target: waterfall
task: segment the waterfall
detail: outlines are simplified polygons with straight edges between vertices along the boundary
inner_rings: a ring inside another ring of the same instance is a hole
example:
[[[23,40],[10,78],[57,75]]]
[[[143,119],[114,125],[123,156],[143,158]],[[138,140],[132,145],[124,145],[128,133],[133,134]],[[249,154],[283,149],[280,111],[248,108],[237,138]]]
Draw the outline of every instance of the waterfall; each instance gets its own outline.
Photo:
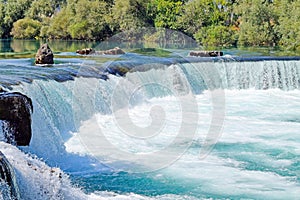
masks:
[[[65,149],[64,142],[70,138],[72,132],[77,132],[82,122],[92,117],[95,113],[108,114],[124,107],[132,107],[155,97],[184,95],[190,93],[197,95],[208,89],[212,90],[220,88],[227,89],[260,89],[279,88],[283,90],[290,90],[299,88],[300,80],[299,72],[300,68],[300,61],[286,61],[232,62],[220,62],[202,62],[174,64],[168,67],[158,68],[139,72],[138,68],[133,72],[127,73],[125,77],[120,77],[109,75],[109,79],[106,81],[102,79],[81,77],[71,81],[62,82],[38,80],[15,87],[15,90],[19,91],[30,97],[33,103],[34,111],[32,118],[32,127],[33,133],[30,151],[45,159],[49,164],[56,165],[64,160]],[[60,157],[62,161],[58,161]]]
[[[33,185],[36,189],[39,185],[35,183],[41,173],[36,169],[42,166],[40,170],[47,180],[41,183],[45,191],[52,195],[51,188],[46,188],[49,180],[54,180],[58,189],[67,184],[69,190],[72,186],[67,177],[60,178],[60,173],[67,172],[73,172],[88,173],[97,168],[97,172],[101,170],[110,170],[88,155],[67,152],[66,143],[83,128],[91,124],[85,122],[96,116],[99,120],[103,120],[103,126],[110,122],[112,115],[125,108],[132,108],[144,105],[154,99],[161,99],[164,106],[175,99],[191,95],[195,97],[209,96],[207,91],[214,91],[219,89],[230,90],[256,90],[279,89],[286,91],[298,89],[300,85],[300,61],[288,60],[249,61],[245,62],[222,60],[208,61],[204,60],[200,62],[169,62],[151,67],[152,63],[140,64],[134,67],[130,64],[130,69],[135,68],[123,76],[118,76],[118,72],[110,75],[109,70],[98,70],[94,63],[87,63],[85,67],[81,72],[86,76],[76,76],[81,64],[68,68],[68,63],[62,64],[64,69],[34,69],[33,75],[27,72],[32,70],[27,68],[24,76],[21,68],[15,66],[15,70],[11,70],[5,83],[17,91],[22,93],[31,98],[34,110],[32,117],[32,139],[29,147],[21,147],[22,151],[7,144],[2,144],[4,153],[10,155],[9,159],[13,161],[13,167],[18,169],[16,175],[21,175],[22,179],[19,183],[23,193]],[[204,103],[202,116],[203,120],[210,120],[208,112],[211,112],[210,99],[206,98]],[[172,106],[174,118],[168,122],[173,125],[178,125],[177,119],[182,119],[177,116],[177,105],[169,104]],[[170,142],[168,137],[161,137],[149,145],[149,153],[152,146]],[[53,192],[58,198],[66,194],[72,196],[71,192],[58,190]],[[181,137],[176,144],[179,150],[186,143]],[[107,80],[95,75],[99,71],[106,73]],[[26,176],[29,172],[35,175],[33,180]],[[23,83],[11,86],[15,79]],[[206,128],[206,122],[201,121],[201,128]],[[113,131],[107,127],[108,135]],[[148,112],[144,108],[137,111]],[[0,130],[0,139],[4,137]],[[65,77],[60,76],[63,70]],[[28,171],[22,168],[25,164]],[[41,194],[35,194],[37,198]],[[196,114],[198,109],[194,108]],[[89,64],[94,66],[89,68]],[[0,121],[0,126],[4,123]],[[14,159],[16,154],[18,159]],[[34,158],[40,158],[42,161]],[[144,142],[147,147],[148,143]],[[190,118],[187,118],[188,123]]]
[[[278,88],[286,91],[289,90],[298,89],[300,85],[300,61],[262,61],[258,62],[231,62],[218,63],[217,66],[218,70],[220,73],[223,84],[224,89],[247,89],[251,88],[258,89],[265,89]]]

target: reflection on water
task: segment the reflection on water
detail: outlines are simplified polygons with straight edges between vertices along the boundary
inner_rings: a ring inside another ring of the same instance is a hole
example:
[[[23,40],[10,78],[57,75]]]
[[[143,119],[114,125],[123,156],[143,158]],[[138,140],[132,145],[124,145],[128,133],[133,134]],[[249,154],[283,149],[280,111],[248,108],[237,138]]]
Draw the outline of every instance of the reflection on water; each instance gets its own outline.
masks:
[[[110,49],[115,47],[119,47],[123,49],[127,52],[132,52],[132,50],[142,48],[170,49],[184,49],[189,50],[193,49],[202,50],[207,50],[207,49],[198,45],[194,42],[184,43],[176,43],[154,42],[139,42],[135,41],[129,42],[119,41],[114,37],[108,40],[100,42],[90,41],[51,40],[20,40],[14,39],[10,40],[4,39],[0,39],[0,58],[28,58],[33,57],[40,45],[47,42],[53,51],[53,52],[57,54],[61,52],[76,52],[76,50],[86,48],[93,48],[100,51]],[[222,50],[226,54],[241,56],[251,57],[256,56],[299,56],[300,52],[293,52],[284,50],[277,47],[250,47],[230,48],[222,49],[219,47],[210,47],[209,50]]]
[[[196,47],[196,43],[189,43],[184,45],[179,45],[175,43],[166,46],[166,44],[162,42],[163,43],[151,42],[124,42],[112,39],[108,41],[101,42],[89,41],[80,41],[58,40],[18,40],[15,39],[11,40],[0,40],[0,59],[9,58],[33,58],[41,44],[48,43],[53,52],[58,55],[62,52],[64,52],[64,55],[69,52],[75,53],[77,49],[89,48],[93,48],[98,51],[110,49],[117,47],[123,48],[126,52],[131,52],[135,49],[145,48],[160,49],[176,49],[180,48],[192,49]]]
[[[53,51],[56,52],[74,52],[78,49],[89,47],[93,47],[97,44],[96,42],[78,41],[57,40],[52,40],[48,41],[42,40],[18,40],[14,39],[12,40],[0,40],[0,53],[6,53],[10,52],[19,53],[35,53],[40,46],[40,45],[44,43],[48,43]]]

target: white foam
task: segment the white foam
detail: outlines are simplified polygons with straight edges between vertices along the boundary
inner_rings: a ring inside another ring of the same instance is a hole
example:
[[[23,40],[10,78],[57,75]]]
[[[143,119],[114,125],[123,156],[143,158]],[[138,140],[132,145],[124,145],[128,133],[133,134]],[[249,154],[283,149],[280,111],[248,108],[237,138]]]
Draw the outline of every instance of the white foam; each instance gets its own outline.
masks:
[[[176,199],[193,199],[193,197],[185,198],[181,196],[173,195],[165,195],[152,198],[132,193],[124,194],[118,194],[113,192],[101,191],[89,194],[85,194],[81,189],[76,187],[72,185],[67,175],[62,171],[58,168],[50,167],[48,166],[42,161],[36,157],[28,155],[21,151],[16,147],[6,143],[0,142],[0,151],[4,153],[8,160],[12,165],[16,173],[16,177],[18,186],[20,191],[20,195],[21,199],[32,200],[59,199],[86,200],[86,199],[95,200],[109,200],[107,199],[116,200],[140,200],[163,199],[167,200]]]
[[[67,175],[58,168],[50,167],[40,160],[38,158],[30,156],[24,153],[15,147],[6,143],[0,142],[0,151],[4,153],[8,160],[14,168],[18,185],[20,192],[21,199],[26,199],[30,200],[37,199],[62,199],[60,198],[69,199],[84,199],[86,195],[78,188],[72,186],[69,179]]]
[[[292,121],[300,115],[300,109],[294,109],[300,106],[300,91],[291,91],[287,92],[275,89],[266,91],[250,90],[226,90],[226,106],[227,110],[222,135],[219,141],[219,145],[238,146],[232,153],[227,150],[215,150],[204,160],[198,159],[200,149],[210,124],[211,116],[211,97],[208,91],[196,97],[199,109],[195,111],[199,114],[198,129],[191,147],[183,156],[179,154],[177,162],[171,162],[160,172],[175,178],[179,181],[192,187],[199,187],[199,193],[203,193],[224,196],[281,199],[294,199],[300,195],[299,186],[293,175],[281,175],[278,171],[284,172],[298,161],[283,155],[274,156],[264,151],[264,147],[271,152],[276,151],[299,156],[300,150],[299,137],[300,123]],[[94,118],[84,122],[77,136],[81,134],[88,134],[96,130],[94,124],[104,132],[104,136],[117,147],[125,151],[134,153],[145,152],[150,152],[169,144],[170,140],[178,130],[175,126],[180,123],[179,118],[169,117],[170,125],[168,129],[164,129],[158,137],[140,141],[130,137],[126,137],[115,123],[112,115],[104,115],[96,114]],[[175,115],[177,111],[173,106],[173,96],[150,100],[147,104],[136,106],[130,109],[131,120],[140,125],[147,125],[148,108],[158,103],[168,112]],[[135,163],[126,162],[126,157],[110,158],[106,157],[106,162],[121,170],[123,164],[113,165],[113,162],[121,161],[133,168]],[[80,138],[73,137],[66,143],[67,149],[74,153],[80,142]],[[258,168],[245,168],[246,164],[256,163]],[[254,145],[251,150],[243,149],[243,145]],[[99,154],[111,150],[99,148]],[[192,138],[183,138],[182,143],[187,142]],[[181,144],[177,143],[177,148],[181,149]],[[87,150],[80,153],[90,154]],[[147,167],[148,163],[139,162]],[[254,149],[256,144],[259,149]],[[239,161],[239,157],[244,158]]]

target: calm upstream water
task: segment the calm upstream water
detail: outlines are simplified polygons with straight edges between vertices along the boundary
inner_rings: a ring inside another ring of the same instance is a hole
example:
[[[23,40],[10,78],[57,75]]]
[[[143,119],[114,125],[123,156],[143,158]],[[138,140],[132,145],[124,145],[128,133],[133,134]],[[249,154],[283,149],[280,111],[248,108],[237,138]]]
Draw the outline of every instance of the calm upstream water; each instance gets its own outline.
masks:
[[[175,49],[170,47],[165,50],[136,51],[139,45],[134,46],[126,44],[102,44],[101,48],[109,48],[120,45],[127,53],[121,56],[81,56],[74,53],[77,49],[88,47],[100,47],[93,43],[52,41],[48,43],[55,54],[55,64],[51,66],[34,66],[34,55],[40,44],[36,41],[20,41],[0,41],[0,85],[13,91],[18,91],[30,97],[33,102],[32,128],[33,136],[30,146],[18,148],[0,141],[0,149],[12,164],[16,173],[16,177],[22,199],[197,199],[299,199],[300,190],[300,57],[272,57],[278,54],[270,50],[259,51],[237,50],[227,50],[223,58],[191,58],[187,56],[190,49]],[[123,77],[118,71],[131,71]]]

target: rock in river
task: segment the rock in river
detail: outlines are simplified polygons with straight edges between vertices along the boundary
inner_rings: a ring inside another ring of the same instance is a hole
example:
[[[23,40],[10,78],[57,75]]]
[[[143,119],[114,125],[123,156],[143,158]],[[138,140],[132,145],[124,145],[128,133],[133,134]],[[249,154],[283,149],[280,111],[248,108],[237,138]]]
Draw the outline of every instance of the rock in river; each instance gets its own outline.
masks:
[[[96,55],[118,55],[125,54],[125,53],[121,48],[117,47],[115,47],[115,48],[102,51],[95,51],[95,50],[91,48],[87,48],[79,50],[76,51],[76,53],[83,55],[87,55],[91,54]]]
[[[200,57],[212,57],[223,56],[223,52],[221,51],[191,51],[189,54],[189,56]]]
[[[37,64],[52,64],[54,63],[53,59],[54,55],[53,57],[53,53],[52,51],[48,45],[49,44],[43,44],[39,49],[37,52],[35,59],[36,59],[35,62]]]
[[[4,137],[7,143],[14,144],[20,146],[25,146],[29,145],[31,138],[32,134],[31,129],[31,114],[33,110],[32,102],[30,98],[18,92],[8,92],[2,91],[0,94],[0,120],[3,120],[3,129]]]

